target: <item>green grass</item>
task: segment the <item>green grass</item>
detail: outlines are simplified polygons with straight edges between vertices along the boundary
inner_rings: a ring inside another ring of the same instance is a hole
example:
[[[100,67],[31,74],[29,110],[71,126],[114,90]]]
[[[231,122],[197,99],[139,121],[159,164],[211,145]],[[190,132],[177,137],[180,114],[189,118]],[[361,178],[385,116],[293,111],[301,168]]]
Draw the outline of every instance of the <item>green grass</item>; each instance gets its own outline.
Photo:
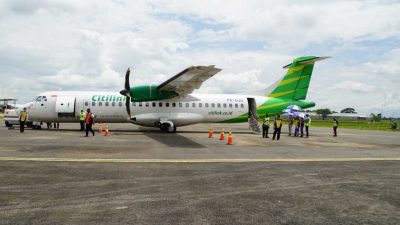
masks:
[[[339,128],[355,129],[366,130],[375,130],[396,131],[400,131],[399,128],[395,130],[390,129],[391,121],[385,120],[387,121],[376,122],[366,121],[362,121],[342,120],[344,121],[339,120]],[[312,124],[310,125],[317,127],[332,127],[333,125],[333,121],[331,120],[312,120]]]

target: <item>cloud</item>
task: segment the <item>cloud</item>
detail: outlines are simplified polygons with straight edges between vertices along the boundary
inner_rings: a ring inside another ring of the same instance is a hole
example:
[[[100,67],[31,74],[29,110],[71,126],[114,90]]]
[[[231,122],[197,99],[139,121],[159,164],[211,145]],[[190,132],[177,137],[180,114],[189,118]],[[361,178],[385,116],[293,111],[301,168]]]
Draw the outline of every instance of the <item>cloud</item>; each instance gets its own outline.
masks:
[[[371,85],[364,84],[360,82],[350,81],[344,81],[340,83],[334,85],[333,89],[337,90],[341,90],[354,92],[359,93],[367,93],[373,91],[375,87]]]
[[[5,96],[18,98],[22,101],[30,100],[34,95],[47,90],[101,90],[118,91],[122,88],[124,75],[128,66],[132,69],[132,85],[149,83],[158,84],[191,65],[215,65],[223,70],[205,83],[198,92],[209,93],[222,93],[245,92],[264,88],[283,76],[286,71],[281,68],[297,56],[309,54],[331,55],[333,58],[316,64],[307,98],[318,105],[332,108],[354,106],[358,112],[367,112],[385,101],[386,96],[399,96],[400,50],[398,46],[400,33],[400,3],[393,1],[339,1],[323,2],[315,0],[309,1],[260,1],[230,1],[226,8],[226,2],[205,0],[200,3],[192,1],[100,1],[59,1],[35,0],[31,1],[7,0],[0,2],[0,74],[0,93]],[[400,111],[397,101],[388,101],[388,112]]]

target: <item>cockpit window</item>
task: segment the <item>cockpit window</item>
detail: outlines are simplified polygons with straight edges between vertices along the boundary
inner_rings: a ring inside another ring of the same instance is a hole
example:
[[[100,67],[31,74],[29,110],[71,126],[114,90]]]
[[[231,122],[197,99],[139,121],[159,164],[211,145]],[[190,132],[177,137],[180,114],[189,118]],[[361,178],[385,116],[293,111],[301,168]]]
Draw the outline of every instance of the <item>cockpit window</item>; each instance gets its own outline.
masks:
[[[42,96],[38,96],[35,100],[37,102],[41,102]]]

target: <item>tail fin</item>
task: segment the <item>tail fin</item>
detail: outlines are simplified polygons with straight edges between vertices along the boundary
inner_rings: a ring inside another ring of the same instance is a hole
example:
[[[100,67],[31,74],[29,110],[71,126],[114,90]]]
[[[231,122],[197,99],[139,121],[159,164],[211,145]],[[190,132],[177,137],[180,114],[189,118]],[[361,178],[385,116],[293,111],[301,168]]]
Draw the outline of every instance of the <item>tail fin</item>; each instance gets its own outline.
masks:
[[[306,97],[312,73],[315,62],[321,60],[325,59],[330,57],[303,56],[298,58],[294,59],[292,63],[285,66],[282,68],[289,68],[286,74],[280,82],[276,83],[276,85],[267,97],[280,98],[290,99],[297,100],[304,100]]]

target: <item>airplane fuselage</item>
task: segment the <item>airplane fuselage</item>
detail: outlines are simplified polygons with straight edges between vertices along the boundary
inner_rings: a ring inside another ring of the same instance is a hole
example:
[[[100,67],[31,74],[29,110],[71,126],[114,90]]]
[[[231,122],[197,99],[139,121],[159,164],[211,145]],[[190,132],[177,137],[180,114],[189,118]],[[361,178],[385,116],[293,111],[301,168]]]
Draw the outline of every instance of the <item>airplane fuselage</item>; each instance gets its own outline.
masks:
[[[90,108],[92,112],[96,117],[97,122],[115,123],[128,122],[143,126],[155,126],[155,123],[162,121],[172,121],[175,126],[183,126],[198,123],[206,123],[223,122],[231,120],[235,118],[234,122],[247,122],[247,116],[243,116],[249,112],[249,99],[254,99],[257,108],[269,98],[262,96],[232,95],[220,94],[193,94],[189,95],[184,98],[176,98],[158,101],[142,102],[131,102],[131,118],[128,116],[125,105],[125,97],[116,92],[70,92],[56,91],[41,93],[30,105],[28,111],[30,118],[36,121],[47,122],[79,122],[78,117],[81,111]]]

